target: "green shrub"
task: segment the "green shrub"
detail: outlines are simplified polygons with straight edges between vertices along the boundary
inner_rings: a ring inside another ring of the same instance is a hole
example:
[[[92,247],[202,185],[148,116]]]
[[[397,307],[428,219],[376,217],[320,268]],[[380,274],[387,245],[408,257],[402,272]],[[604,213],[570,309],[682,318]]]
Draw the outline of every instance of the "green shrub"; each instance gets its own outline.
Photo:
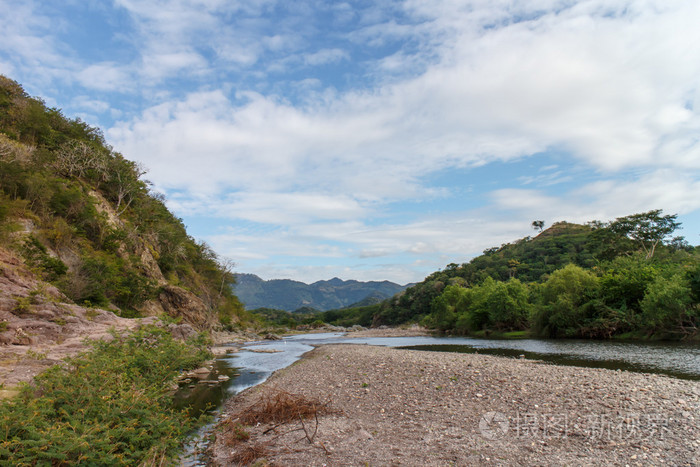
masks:
[[[697,333],[697,329],[700,324],[700,309],[692,305],[691,292],[688,282],[680,273],[668,278],[658,276],[655,281],[650,284],[641,303],[643,325],[646,330],[653,333],[667,333],[683,335]]]
[[[534,329],[541,334],[548,337],[574,337],[580,328],[585,324],[593,305],[593,300],[597,298],[599,291],[599,280],[593,273],[573,264],[569,264],[565,267],[554,272],[543,285],[539,288],[541,301],[534,310],[532,320]]]
[[[50,281],[54,281],[65,274],[69,268],[58,258],[55,258],[49,255],[46,248],[37,238],[32,235],[25,240],[22,250],[23,255],[29,265],[37,269],[44,279]]]
[[[177,452],[183,439],[197,423],[185,412],[171,408],[172,396],[167,387],[179,370],[193,368],[209,357],[202,340],[183,343],[175,340],[164,329],[148,326],[127,336],[114,333],[114,341],[94,341],[92,351],[67,360],[67,365],[53,367],[35,378],[35,386],[25,386],[19,397],[0,403],[0,465],[137,465],[154,456],[171,456]]]

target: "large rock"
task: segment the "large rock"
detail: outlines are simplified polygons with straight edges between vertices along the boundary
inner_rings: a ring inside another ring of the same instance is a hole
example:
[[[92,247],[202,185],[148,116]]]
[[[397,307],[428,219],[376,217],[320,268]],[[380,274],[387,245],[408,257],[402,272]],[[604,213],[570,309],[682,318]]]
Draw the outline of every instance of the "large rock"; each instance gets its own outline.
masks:
[[[165,285],[162,289],[158,299],[164,311],[169,315],[175,317],[181,317],[186,322],[199,329],[209,329],[215,326],[216,322],[216,317],[205,303],[198,297],[192,293],[180,287],[169,285]]]

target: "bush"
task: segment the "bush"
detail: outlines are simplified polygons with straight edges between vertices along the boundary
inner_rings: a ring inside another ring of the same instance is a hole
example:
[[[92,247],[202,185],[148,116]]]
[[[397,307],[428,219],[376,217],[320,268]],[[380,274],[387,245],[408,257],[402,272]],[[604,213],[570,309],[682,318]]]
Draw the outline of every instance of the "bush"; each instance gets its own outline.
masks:
[[[601,291],[601,297],[608,306],[618,309],[631,310],[635,313],[639,313],[640,309],[639,305],[644,296],[648,285],[653,281],[657,274],[656,268],[641,256],[626,256],[617,258],[608,264],[604,273],[600,279]]]
[[[649,287],[641,303],[643,326],[647,331],[654,333],[665,333],[685,335],[690,334],[695,334],[700,324],[700,311],[696,305],[692,305],[690,287],[686,279],[679,273],[669,278],[658,277]]]
[[[451,330],[455,327],[458,315],[461,310],[461,305],[466,295],[470,293],[469,289],[453,285],[448,285],[444,290],[442,294],[434,299],[431,305],[431,313],[422,321],[426,326],[443,332]]]
[[[62,291],[77,303],[88,303],[99,306],[107,306],[111,302],[127,310],[131,310],[156,295],[157,288],[154,282],[144,275],[138,268],[139,264],[137,258],[133,258],[131,264],[116,255],[101,251],[87,251],[83,254],[81,267],[62,284]]]
[[[59,259],[49,255],[45,246],[34,236],[29,236],[24,243],[22,251],[24,257],[29,265],[37,269],[44,279],[50,281],[54,281],[66,273],[68,269],[66,265]]]
[[[127,336],[114,333],[115,340],[93,342],[93,351],[68,359],[66,365],[53,367],[36,377],[34,387],[25,386],[20,396],[0,404],[0,463],[4,465],[62,465],[73,464],[98,465],[136,465],[151,457],[175,454],[183,439],[196,423],[186,412],[172,409],[168,384],[180,370],[194,368],[209,356],[201,340],[184,343],[174,340],[167,331],[149,325]]]
[[[489,327],[501,331],[523,330],[527,328],[529,320],[529,314],[530,306],[528,301],[529,297],[528,287],[517,279],[511,279],[507,282],[497,282],[485,299],[485,305],[488,310]]]
[[[574,337],[590,315],[599,292],[599,285],[598,278],[592,273],[570,263],[565,268],[555,271],[540,288],[540,302],[533,313],[532,320],[534,329],[542,335],[549,337]]]

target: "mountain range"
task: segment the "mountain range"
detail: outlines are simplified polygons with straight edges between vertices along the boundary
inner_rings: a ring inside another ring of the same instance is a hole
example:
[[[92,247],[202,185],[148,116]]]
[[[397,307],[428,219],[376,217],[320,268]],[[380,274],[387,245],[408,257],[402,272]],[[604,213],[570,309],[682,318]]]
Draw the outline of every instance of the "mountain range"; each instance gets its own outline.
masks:
[[[353,280],[342,280],[338,278],[318,281],[311,284],[285,279],[264,280],[253,274],[237,274],[234,289],[235,293],[248,310],[259,308],[271,308],[289,311],[294,311],[303,308],[312,308],[322,311],[347,307],[352,305],[377,303],[394,295],[406,289],[409,285],[401,285],[388,281],[376,281],[364,282]]]

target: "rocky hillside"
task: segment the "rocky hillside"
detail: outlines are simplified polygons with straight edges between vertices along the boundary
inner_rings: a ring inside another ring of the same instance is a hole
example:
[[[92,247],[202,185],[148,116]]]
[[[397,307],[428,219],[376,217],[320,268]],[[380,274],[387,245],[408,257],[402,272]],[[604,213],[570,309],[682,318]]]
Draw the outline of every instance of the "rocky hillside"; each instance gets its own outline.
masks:
[[[3,284],[0,290],[0,311],[5,318],[3,340],[17,344],[16,318],[32,317],[54,331],[59,341],[62,327],[72,322],[65,313],[82,314],[75,305],[100,315],[109,311],[115,317],[165,316],[188,323],[199,329],[231,328],[247,316],[231,288],[234,277],[206,244],[198,242],[188,235],[182,222],[166,208],[163,197],[150,191],[142,167],[114,151],[106,142],[100,130],[80,120],[66,117],[57,109],[49,108],[39,99],[28,96],[18,83],[0,75],[0,247],[2,251]]]
[[[290,280],[272,280],[266,281],[253,274],[238,274],[235,287],[235,292],[247,309],[270,308],[288,311],[294,311],[305,307],[323,311],[347,307],[356,304],[365,300],[369,300],[375,303],[399,293],[407,287],[387,281],[377,282],[378,281],[362,282],[353,280],[345,281],[338,278],[316,282],[311,284]]]

